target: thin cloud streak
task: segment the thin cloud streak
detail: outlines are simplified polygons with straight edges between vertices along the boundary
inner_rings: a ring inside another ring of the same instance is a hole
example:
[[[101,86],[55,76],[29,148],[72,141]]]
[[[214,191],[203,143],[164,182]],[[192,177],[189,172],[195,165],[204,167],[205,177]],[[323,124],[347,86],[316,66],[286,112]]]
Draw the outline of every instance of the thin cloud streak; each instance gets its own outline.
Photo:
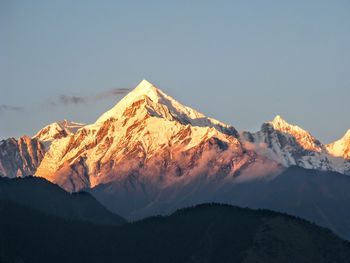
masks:
[[[58,102],[65,105],[75,105],[82,104],[86,102],[86,99],[84,97],[78,96],[72,96],[62,95],[58,98]]]
[[[112,88],[114,89],[107,90],[103,92],[97,94],[96,97],[98,99],[103,99],[110,98],[110,96],[114,96],[125,95],[131,91],[131,89],[127,88]]]
[[[12,105],[7,105],[4,104],[0,105],[0,113],[3,112],[18,111],[22,111],[23,109],[23,107]]]
[[[60,105],[71,106],[77,106],[83,104],[90,103],[96,100],[96,99],[100,100],[112,98],[116,96],[121,96],[125,95],[131,91],[131,89],[127,88],[114,88],[112,89],[106,90],[96,94],[96,95],[92,96],[88,96],[68,95],[61,95],[52,100],[50,100],[46,103],[43,105],[53,107]]]
[[[68,106],[73,105],[73,106],[77,105],[84,104],[87,102],[86,98],[85,98],[81,96],[61,95],[52,100],[49,100],[43,104],[43,106],[48,107],[54,107],[60,105]]]

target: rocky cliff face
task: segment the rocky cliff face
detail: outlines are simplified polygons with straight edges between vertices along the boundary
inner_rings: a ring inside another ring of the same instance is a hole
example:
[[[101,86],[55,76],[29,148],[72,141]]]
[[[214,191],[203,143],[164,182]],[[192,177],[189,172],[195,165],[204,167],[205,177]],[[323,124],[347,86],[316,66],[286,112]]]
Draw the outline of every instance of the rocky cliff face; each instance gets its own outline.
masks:
[[[67,136],[72,135],[77,132],[80,128],[84,126],[85,125],[81,123],[71,122],[67,120],[63,120],[65,121],[55,122],[50,124],[41,129],[33,138],[35,138],[42,142],[48,143],[48,144],[53,141],[56,140],[67,137]]]
[[[30,138],[25,136],[18,139],[12,138],[7,139],[0,142],[0,176],[12,178],[17,177],[22,177],[35,174],[37,168],[44,157],[45,153],[45,149],[43,144],[39,140]]]
[[[308,132],[297,126],[289,124],[278,115],[274,120],[263,124],[260,131],[254,133],[246,132],[242,132],[242,140],[247,148],[251,149],[263,156],[280,163],[285,167],[294,166],[294,165],[309,169],[329,171],[335,171],[346,174],[350,172],[347,167],[346,154],[346,144],[344,139],[338,141],[332,144],[328,145],[323,144]]]

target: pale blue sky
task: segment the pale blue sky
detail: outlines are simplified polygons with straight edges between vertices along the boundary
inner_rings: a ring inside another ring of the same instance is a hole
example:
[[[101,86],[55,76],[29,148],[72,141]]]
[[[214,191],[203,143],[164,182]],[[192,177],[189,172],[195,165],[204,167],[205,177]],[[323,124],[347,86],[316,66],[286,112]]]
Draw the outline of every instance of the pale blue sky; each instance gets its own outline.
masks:
[[[25,134],[32,135],[45,124],[63,119],[85,122],[92,122],[103,112],[110,108],[120,99],[121,95],[105,96],[110,89],[131,88],[144,78],[150,81],[181,102],[209,115],[232,125],[239,130],[257,130],[263,122],[271,119],[278,113],[288,121],[302,126],[324,142],[329,142],[341,136],[350,126],[350,1],[304,1],[245,1],[64,1],[32,1],[0,0],[0,138]]]

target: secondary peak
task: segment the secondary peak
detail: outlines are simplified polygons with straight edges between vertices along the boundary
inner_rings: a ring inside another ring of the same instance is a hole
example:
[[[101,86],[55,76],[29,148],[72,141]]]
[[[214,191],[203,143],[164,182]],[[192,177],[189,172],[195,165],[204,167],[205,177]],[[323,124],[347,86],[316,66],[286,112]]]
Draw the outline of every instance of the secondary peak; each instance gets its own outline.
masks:
[[[280,126],[290,125],[279,115],[276,115],[274,119],[273,119],[271,123],[275,126],[275,125]]]

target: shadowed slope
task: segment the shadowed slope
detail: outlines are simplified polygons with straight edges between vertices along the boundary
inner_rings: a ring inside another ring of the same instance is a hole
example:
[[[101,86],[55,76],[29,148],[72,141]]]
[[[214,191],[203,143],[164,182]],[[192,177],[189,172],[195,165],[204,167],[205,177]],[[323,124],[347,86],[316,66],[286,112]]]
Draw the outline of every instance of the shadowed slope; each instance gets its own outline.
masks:
[[[339,235],[346,239],[350,239],[350,177],[339,173],[304,169],[299,167],[293,166],[284,171],[283,173],[271,180],[257,181],[253,181],[234,185],[218,195],[216,201],[254,208],[265,208],[285,212],[289,214],[295,215],[329,228]]]
[[[72,220],[81,220],[88,221],[100,224],[107,224],[116,225],[124,223],[124,219],[117,215],[112,213],[105,208],[93,197],[89,194],[84,192],[80,193],[71,194],[42,178],[30,177],[18,178],[14,179],[0,178],[0,200],[9,200],[9,201],[37,209],[45,213]]]

